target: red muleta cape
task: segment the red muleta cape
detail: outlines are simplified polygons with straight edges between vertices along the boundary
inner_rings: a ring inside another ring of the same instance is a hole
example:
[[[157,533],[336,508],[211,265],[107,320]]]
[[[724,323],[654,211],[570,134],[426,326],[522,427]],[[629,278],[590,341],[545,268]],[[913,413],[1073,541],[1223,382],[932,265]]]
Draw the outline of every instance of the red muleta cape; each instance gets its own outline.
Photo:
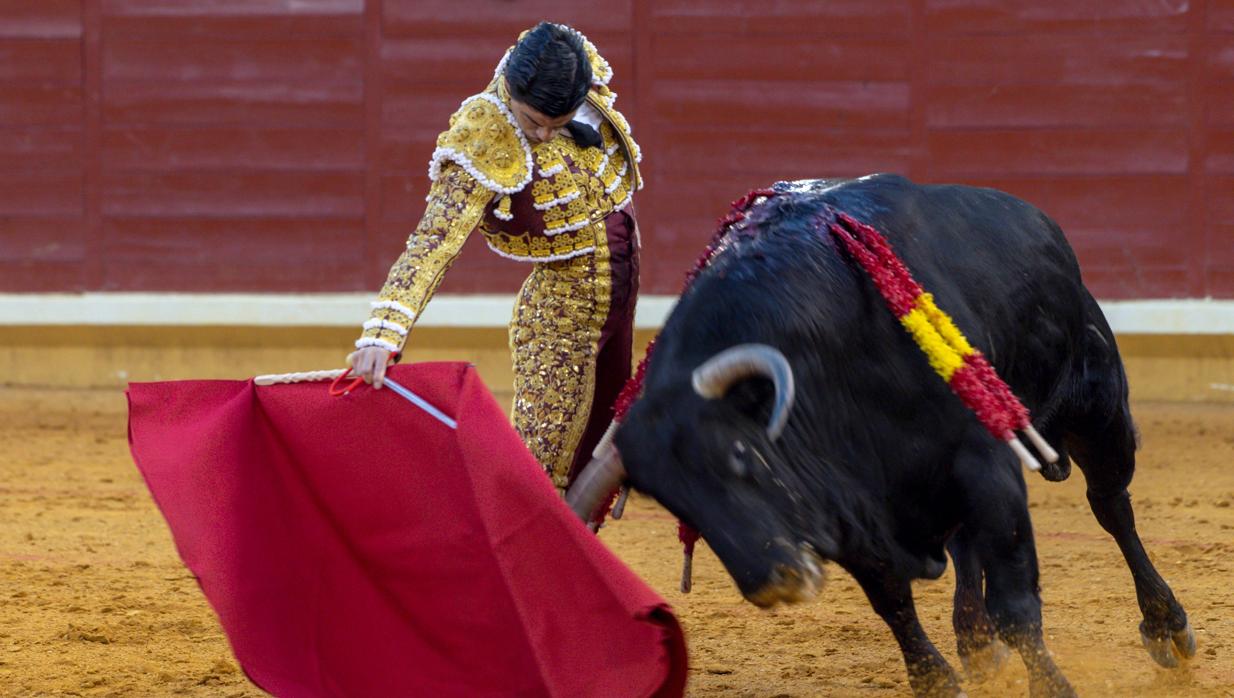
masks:
[[[686,655],[681,630],[666,603],[605,548],[567,508],[472,367],[457,362],[391,367],[390,376],[459,421],[456,432],[388,389],[379,391],[363,386],[342,397],[330,397],[322,382],[258,387],[251,381],[185,381],[131,384],[129,435],[132,454],[173,534],[178,551],[217,613],[239,663],[256,685],[279,696],[681,696],[686,682]]]

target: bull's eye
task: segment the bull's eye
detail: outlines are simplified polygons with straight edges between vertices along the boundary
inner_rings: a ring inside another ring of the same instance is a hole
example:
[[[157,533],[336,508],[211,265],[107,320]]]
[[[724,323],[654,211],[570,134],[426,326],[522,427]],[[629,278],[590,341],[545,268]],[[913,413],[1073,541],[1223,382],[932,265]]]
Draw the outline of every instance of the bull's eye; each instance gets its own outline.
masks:
[[[743,479],[749,476],[748,454],[748,450],[744,442],[738,440],[734,442],[732,451],[729,457],[729,462],[730,468],[734,476],[738,478]]]

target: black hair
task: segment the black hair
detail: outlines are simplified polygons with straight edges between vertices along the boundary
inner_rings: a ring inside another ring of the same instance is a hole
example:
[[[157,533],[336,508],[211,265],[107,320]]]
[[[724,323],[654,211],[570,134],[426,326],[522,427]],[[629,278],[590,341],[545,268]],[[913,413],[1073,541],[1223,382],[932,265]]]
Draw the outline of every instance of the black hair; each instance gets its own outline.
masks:
[[[510,54],[505,67],[505,75],[512,97],[553,118],[563,116],[579,108],[585,99],[592,79],[592,70],[580,35],[565,26],[542,21],[521,39]]]

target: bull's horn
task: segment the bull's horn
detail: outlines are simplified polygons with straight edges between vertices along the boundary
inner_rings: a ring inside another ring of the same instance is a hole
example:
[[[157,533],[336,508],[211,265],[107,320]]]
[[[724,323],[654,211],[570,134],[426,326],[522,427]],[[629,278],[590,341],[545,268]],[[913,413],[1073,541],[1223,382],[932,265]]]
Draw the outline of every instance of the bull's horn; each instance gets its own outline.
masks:
[[[615,447],[610,447],[605,453],[592,459],[576,478],[566,493],[566,503],[586,524],[602,501],[613,493],[625,479],[626,473],[618,452]]]
[[[732,347],[714,356],[694,370],[692,377],[693,388],[702,398],[713,399],[722,398],[737,381],[753,376],[764,376],[772,380],[775,386],[776,398],[767,427],[767,435],[774,441],[781,433],[786,423],[794,401],[795,384],[791,367],[786,357],[776,348],[763,344],[745,344]]]

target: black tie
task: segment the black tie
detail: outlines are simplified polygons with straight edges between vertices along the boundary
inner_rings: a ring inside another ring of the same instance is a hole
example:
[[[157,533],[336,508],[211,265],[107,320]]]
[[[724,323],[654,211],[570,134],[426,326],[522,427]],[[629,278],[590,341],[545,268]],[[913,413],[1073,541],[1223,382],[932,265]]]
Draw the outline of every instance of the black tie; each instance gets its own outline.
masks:
[[[567,123],[566,128],[575,142],[579,145],[586,148],[602,146],[602,138],[598,131],[590,126],[580,121],[575,120]]]

